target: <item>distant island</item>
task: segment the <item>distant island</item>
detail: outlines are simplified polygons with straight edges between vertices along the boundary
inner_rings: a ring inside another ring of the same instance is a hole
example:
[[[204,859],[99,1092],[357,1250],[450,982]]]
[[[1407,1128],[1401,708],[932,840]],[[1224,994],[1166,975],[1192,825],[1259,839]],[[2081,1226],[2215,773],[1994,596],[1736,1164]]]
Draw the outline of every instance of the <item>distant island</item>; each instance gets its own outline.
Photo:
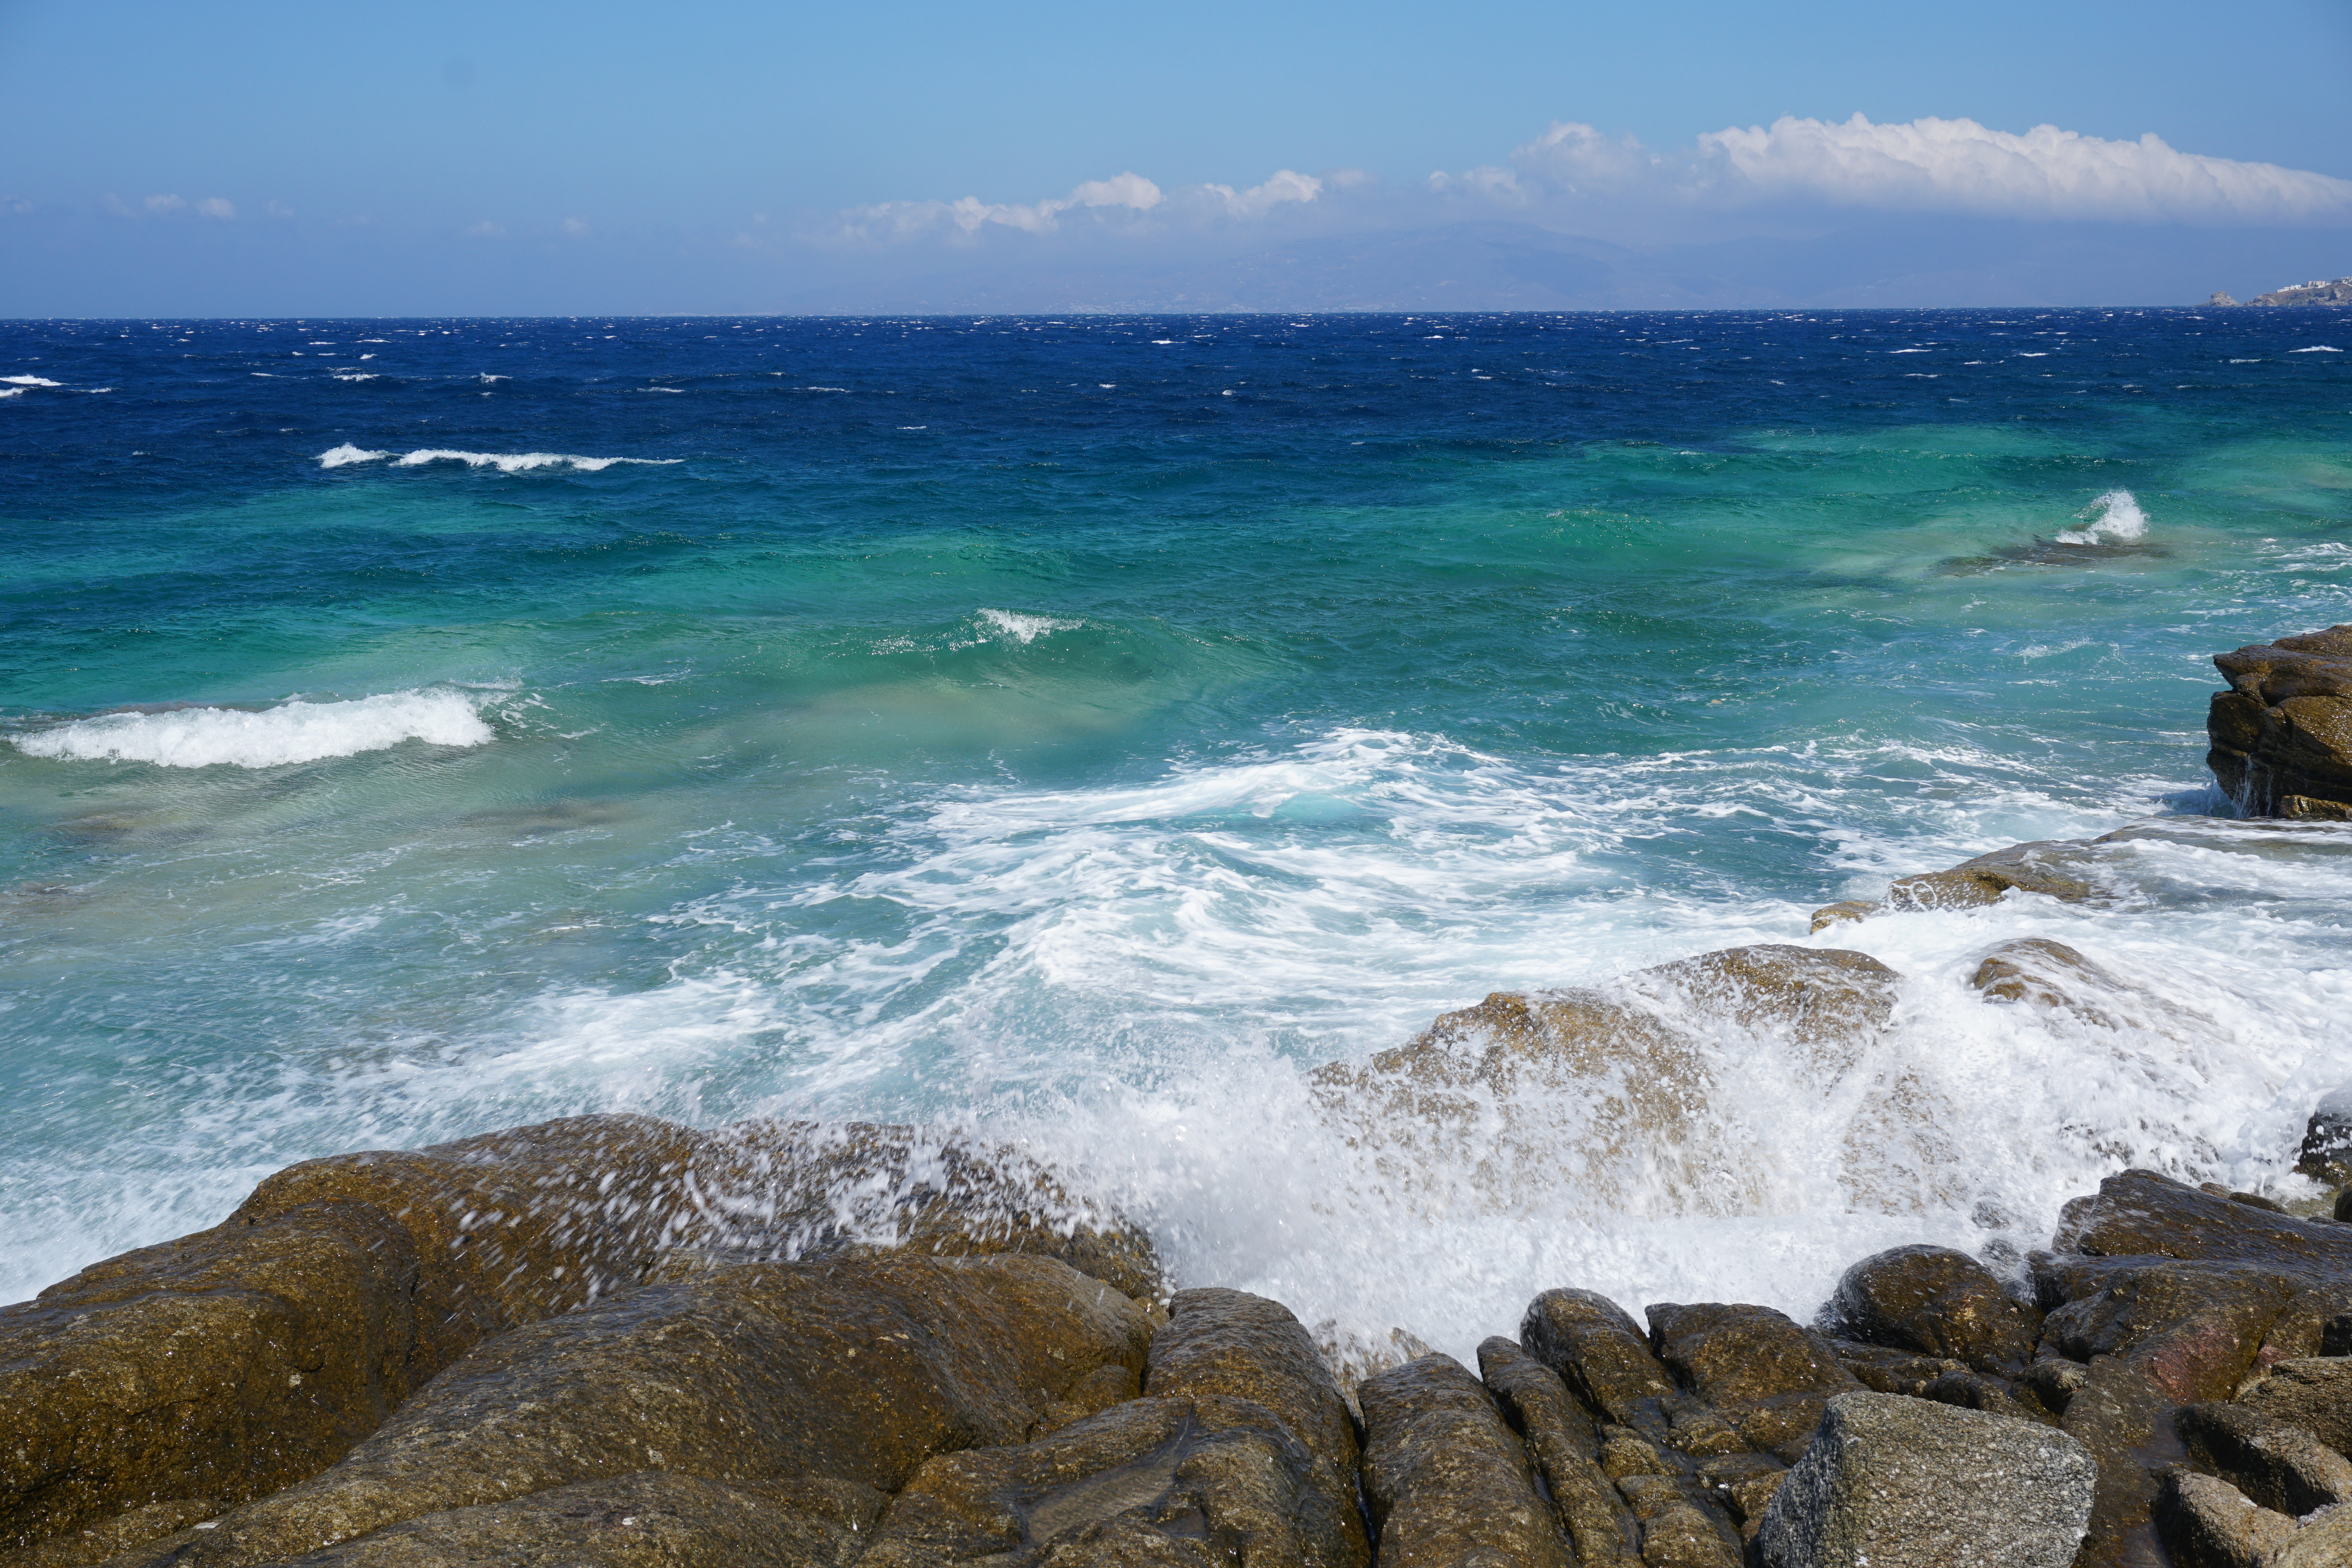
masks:
[[[2243,303],[2253,306],[2352,305],[2352,276],[2331,280],[2321,279],[2281,287],[2257,296]],[[2217,306],[2234,306],[2241,303],[2226,293],[2216,291],[2206,303]]]

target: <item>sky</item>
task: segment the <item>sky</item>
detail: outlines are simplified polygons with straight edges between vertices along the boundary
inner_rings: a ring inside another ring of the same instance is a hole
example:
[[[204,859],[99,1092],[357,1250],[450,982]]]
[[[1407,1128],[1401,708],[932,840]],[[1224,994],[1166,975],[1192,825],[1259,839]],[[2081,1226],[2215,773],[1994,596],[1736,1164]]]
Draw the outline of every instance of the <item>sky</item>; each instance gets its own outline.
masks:
[[[1066,309],[1568,308],[1652,306],[2168,304],[2352,273],[2352,0],[2071,0],[1933,5],[1458,0],[1452,4],[943,5],[292,4],[0,0],[0,316],[387,315]]]

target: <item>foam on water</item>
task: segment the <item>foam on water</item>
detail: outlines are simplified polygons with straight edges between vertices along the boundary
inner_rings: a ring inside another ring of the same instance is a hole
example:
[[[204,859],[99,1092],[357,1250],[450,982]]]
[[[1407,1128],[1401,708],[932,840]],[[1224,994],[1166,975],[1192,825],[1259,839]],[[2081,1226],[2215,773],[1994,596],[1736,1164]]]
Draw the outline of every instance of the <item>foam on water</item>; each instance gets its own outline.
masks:
[[[2147,535],[2148,520],[2129,490],[2116,489],[2097,497],[2079,516],[2088,521],[2088,528],[2061,531],[2054,536],[2058,543],[2081,546],[2140,540]]]
[[[141,761],[175,768],[233,767],[262,768],[385,749],[414,739],[436,746],[476,747],[495,737],[469,696],[451,691],[404,691],[345,701],[310,703],[297,699],[259,711],[203,706],[104,715],[9,737],[17,749],[32,756],[62,760]]]
[[[493,467],[508,475],[546,468],[569,468],[583,472],[599,472],[617,465],[673,465],[683,460],[586,456],[541,452],[516,454],[490,453],[436,448],[413,450],[394,459],[394,466],[415,467],[446,461],[461,463],[473,467]],[[347,442],[319,455],[320,466],[331,468],[382,460],[394,456],[388,451],[363,449]]]

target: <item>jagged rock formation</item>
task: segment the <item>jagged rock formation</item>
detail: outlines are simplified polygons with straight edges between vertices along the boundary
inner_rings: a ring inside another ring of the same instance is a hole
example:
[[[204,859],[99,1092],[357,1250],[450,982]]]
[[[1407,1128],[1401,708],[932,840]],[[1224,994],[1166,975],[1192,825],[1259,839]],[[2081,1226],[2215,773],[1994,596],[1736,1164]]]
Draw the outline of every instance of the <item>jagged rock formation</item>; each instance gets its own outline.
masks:
[[[2312,634],[2279,638],[2274,643],[2243,647],[2213,659],[2232,689],[2213,695],[2209,712],[2210,765],[2221,787],[2246,816],[2352,821],[2352,625],[2338,625]]]

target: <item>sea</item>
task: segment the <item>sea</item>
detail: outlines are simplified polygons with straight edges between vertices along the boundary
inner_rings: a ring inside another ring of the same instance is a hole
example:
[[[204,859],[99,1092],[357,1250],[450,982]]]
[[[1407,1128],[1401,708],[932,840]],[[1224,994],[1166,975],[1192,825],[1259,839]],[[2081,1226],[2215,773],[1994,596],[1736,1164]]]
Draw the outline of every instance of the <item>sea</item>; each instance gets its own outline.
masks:
[[[1926,1240],[2007,1259],[2046,1239],[2063,1200],[2132,1165],[2309,1200],[2291,1162],[2313,1104],[2352,1076],[2352,824],[2288,833],[2236,822],[2202,762],[2212,653],[2352,619],[2352,317],[2321,308],[1164,317],[8,321],[0,339],[0,1300],[18,1300],[99,1259],[219,1222],[262,1176],[296,1161],[592,1113],[904,1122],[1024,1148],[1149,1228],[1176,1285],[1227,1284],[1279,1298],[1342,1352],[1421,1343],[1464,1355],[1548,1286],[1588,1285],[1622,1301],[1757,1301],[1810,1318],[1852,1260]],[[1721,1181],[1667,1179],[1673,1149],[1602,1150],[1577,1084],[1471,1135],[1393,1139],[1318,1100],[1313,1070],[1389,1049],[1489,993],[1593,985],[1664,961],[1755,942],[1860,948],[1901,974],[1893,1022],[1826,1074],[1753,1059],[1734,1030],[1690,1115]],[[2116,846],[2109,900],[1882,915],[1811,933],[1811,911],[2019,841],[2088,838],[2155,818],[2180,829]],[[2124,1000],[2086,1014],[1984,1001],[1968,982],[1988,948],[2026,936],[2073,945],[2114,976]],[[1901,1162],[1878,1158],[1887,1084],[1936,1124]]]

